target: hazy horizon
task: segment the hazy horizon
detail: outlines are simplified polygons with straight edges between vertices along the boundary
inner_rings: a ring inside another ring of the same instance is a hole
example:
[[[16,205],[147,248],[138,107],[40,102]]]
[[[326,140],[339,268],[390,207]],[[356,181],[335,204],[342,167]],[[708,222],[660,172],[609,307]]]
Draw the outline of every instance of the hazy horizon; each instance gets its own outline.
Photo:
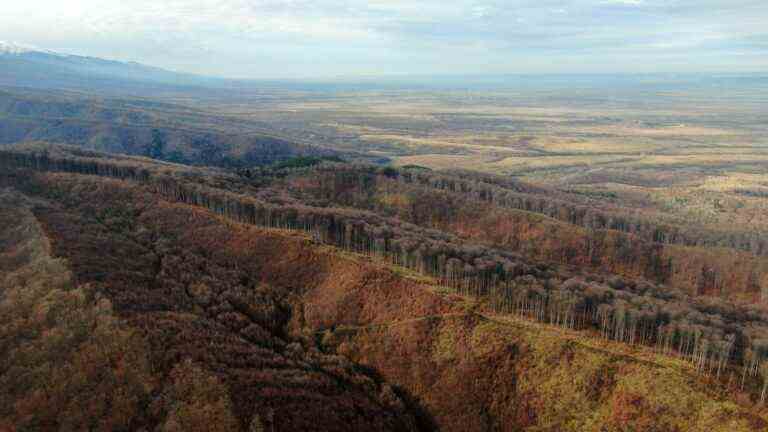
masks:
[[[5,5],[0,21],[0,40],[31,44],[58,52],[136,62],[182,72],[237,79],[303,79],[513,75],[584,74],[606,73],[610,74],[759,72],[768,70],[768,2],[751,0],[724,1],[660,0],[473,1],[437,2],[322,0],[227,0],[155,1],[81,0],[77,1],[31,0]]]

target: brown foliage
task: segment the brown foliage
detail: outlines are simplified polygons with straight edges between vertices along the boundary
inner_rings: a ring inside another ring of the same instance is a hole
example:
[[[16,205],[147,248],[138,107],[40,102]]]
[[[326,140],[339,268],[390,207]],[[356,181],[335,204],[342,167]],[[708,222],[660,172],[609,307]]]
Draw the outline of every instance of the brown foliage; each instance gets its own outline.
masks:
[[[171,382],[166,394],[161,397],[163,408],[168,410],[160,430],[164,432],[225,432],[239,429],[239,425],[231,410],[231,404],[226,386],[221,383],[218,378],[195,365],[190,360],[185,360],[176,366],[170,373]]]
[[[735,359],[752,378],[768,358],[768,315],[757,309],[695,299],[640,280],[629,280],[536,262],[502,249],[470,244],[453,235],[428,228],[465,229],[469,222],[509,211],[486,204],[475,210],[458,195],[397,184],[385,193],[407,194],[400,206],[375,212],[304,205],[287,195],[260,193],[260,199],[233,191],[238,183],[227,176],[185,179],[186,173],[158,173],[157,168],[129,162],[108,163],[96,158],[55,160],[22,158],[24,166],[114,177],[121,180],[69,174],[30,174],[11,177],[12,181],[30,194],[50,200],[34,209],[52,239],[55,254],[69,259],[77,285],[87,285],[114,304],[117,315],[136,328],[150,347],[151,363],[161,376],[175,376],[164,389],[167,395],[187,386],[184,375],[213,380],[228,390],[229,403],[222,393],[203,394],[188,403],[215,411],[226,424],[229,407],[241,427],[274,427],[279,430],[332,429],[340,424],[373,430],[411,429],[430,422],[414,418],[413,406],[392,392],[376,376],[341,357],[320,351],[312,337],[301,330],[339,325],[367,325],[401,316],[403,311],[452,308],[439,301],[413,301],[419,290],[396,281],[388,272],[350,272],[309,250],[309,240],[264,234],[234,223],[307,230],[320,240],[353,251],[382,256],[402,266],[437,277],[441,283],[462,293],[490,300],[488,307],[498,313],[513,313],[570,328],[595,328],[607,339],[656,345],[660,351],[684,355],[703,371],[720,374],[722,366]],[[586,246],[563,245],[562,254],[569,259],[586,259],[595,267],[606,259],[614,265],[630,264],[634,254],[648,252],[624,234],[602,230],[578,237]],[[348,205],[367,207],[377,192],[371,186],[376,177],[345,172],[326,196],[337,194]],[[178,425],[188,414],[162,404],[148,423]],[[495,202],[485,188],[461,181],[455,188],[481,202]],[[394,344],[385,351],[396,359],[393,365],[377,362],[377,369],[402,368],[409,354]],[[457,416],[460,406],[448,391],[434,395]],[[468,362],[465,372],[490,385],[495,376],[478,374],[479,363]],[[497,352],[491,362],[512,365],[514,352]],[[654,248],[647,263],[637,266],[644,271],[662,265]],[[437,378],[429,367],[417,370],[429,383]],[[557,205],[536,211],[568,213]],[[182,372],[171,372],[190,361],[194,363]],[[522,230],[514,241],[520,241],[531,231]],[[415,351],[429,338],[409,346]],[[365,290],[370,286],[387,288],[375,291]]]
[[[272,278],[264,272],[264,262],[253,261],[251,251],[232,247],[238,235],[248,235],[209,213],[181,205],[169,205],[122,181],[105,181],[92,177],[56,176],[42,180],[47,196],[57,200],[34,209],[52,239],[54,254],[68,258],[77,284],[91,284],[93,290],[111,301],[118,315],[137,329],[147,342],[153,367],[161,376],[171,375],[170,393],[196,394],[195,378],[185,379],[184,374],[212,376],[226,389],[230,402],[206,393],[175,408],[156,410],[150,422],[184,430],[184,421],[194,421],[195,407],[206,407],[227,422],[224,406],[229,406],[241,427],[248,427],[256,416],[275,430],[334,430],[340,425],[365,430],[413,430],[414,421],[404,404],[393,404],[391,400],[378,398],[380,382],[344,359],[319,352],[311,339],[292,339],[288,327],[293,315],[293,298],[304,289],[294,283],[274,287],[263,284]],[[197,366],[173,372],[189,359]]]
[[[110,301],[87,287],[73,288],[69,273],[63,263],[48,256],[47,244],[39,227],[25,208],[11,208],[0,212],[14,215],[16,224],[0,226],[0,236],[14,243],[11,253],[26,250],[25,259],[0,277],[0,386],[0,429],[4,425],[22,430],[127,430],[142,422],[143,408],[156,384],[150,366],[145,341],[114,317]],[[0,261],[9,262],[6,254]]]

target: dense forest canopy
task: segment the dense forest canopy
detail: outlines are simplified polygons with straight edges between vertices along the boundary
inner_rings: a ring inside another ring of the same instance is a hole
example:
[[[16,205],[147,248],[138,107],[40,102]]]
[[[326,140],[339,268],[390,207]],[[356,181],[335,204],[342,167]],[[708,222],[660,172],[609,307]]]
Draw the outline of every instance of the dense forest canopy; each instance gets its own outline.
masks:
[[[382,256],[395,263],[436,277],[445,285],[464,293],[491,298],[497,311],[523,314],[570,327],[598,327],[605,337],[635,343],[654,344],[694,360],[700,368],[719,371],[732,362],[742,365],[746,373],[757,376],[768,353],[763,345],[768,327],[768,315],[762,309],[707,299],[699,300],[663,285],[592,272],[572,267],[531,262],[515,253],[479,244],[468,244],[452,234],[395,218],[355,207],[363,207],[370,184],[377,181],[378,172],[338,166],[313,170],[310,176],[319,192],[310,185],[302,189],[317,197],[332,196],[339,207],[315,206],[278,196],[254,196],[237,191],[238,177],[226,189],[214,188],[215,179],[205,179],[210,184],[197,184],[184,180],[183,168],[166,169],[161,165],[129,159],[113,161],[91,157],[58,158],[47,153],[1,152],[0,158],[7,167],[28,167],[41,171],[60,171],[99,175],[137,181],[169,200],[200,206],[237,221],[260,226],[306,230],[318,240],[357,252]],[[488,194],[481,181],[469,182],[460,177],[452,182],[445,177],[411,172],[384,171],[380,175],[391,180],[403,178],[402,183],[428,183],[483,199]],[[430,207],[431,211],[440,214],[440,208]]]
[[[362,416],[344,420],[375,429],[433,428],[421,408],[375,375],[316,347],[316,339],[299,328],[319,316],[315,309],[297,300],[307,292],[285,272],[267,282],[252,259],[264,246],[239,244],[237,225],[304,232],[310,247],[329,245],[429,277],[440,288],[481,302],[485,314],[540,322],[611,341],[646,347],[657,353],[679,358],[735,394],[751,394],[754,402],[764,401],[768,388],[768,311],[759,305],[724,300],[664,283],[676,270],[659,258],[645,262],[644,275],[607,271],[596,265],[577,265],[578,248],[565,259],[537,259],[508,244],[487,241],[460,228],[462,213],[476,206],[497,212],[520,211],[498,202],[495,193],[524,200],[546,191],[523,183],[461,172],[436,174],[420,169],[386,169],[315,160],[233,171],[191,167],[139,157],[104,154],[72,147],[35,143],[0,151],[1,185],[27,197],[21,211],[31,227],[41,223],[53,238],[53,246],[18,247],[20,260],[36,250],[67,258],[73,274],[62,268],[63,286],[44,284],[46,289],[59,289],[79,302],[84,320],[108,320],[103,331],[130,340],[131,361],[145,369],[121,419],[93,412],[92,417],[128,425],[162,425],[170,430],[189,430],[199,410],[209,413],[224,430],[234,427],[308,428],[307,418],[294,415],[312,408],[328,427],[341,419],[327,414],[326,406],[356,406]],[[592,254],[619,255],[636,251],[617,240],[597,237],[602,231],[645,247],[670,247],[642,238],[640,232],[574,225],[595,245]],[[519,224],[564,223],[544,208],[529,207]],[[16,424],[32,409],[17,407],[2,414]],[[53,410],[34,419],[55,426],[64,420]],[[33,290],[13,281],[7,290]],[[6,233],[7,242],[20,242],[15,231]],[[122,392],[112,380],[105,384],[110,392]],[[19,392],[8,396],[14,400],[32,397]],[[134,414],[149,405],[153,408],[141,417]],[[159,391],[165,402],[150,402]],[[98,314],[117,314],[118,322]],[[574,198],[576,207],[589,198]],[[103,374],[114,373],[106,363]],[[30,230],[33,239],[43,231]]]

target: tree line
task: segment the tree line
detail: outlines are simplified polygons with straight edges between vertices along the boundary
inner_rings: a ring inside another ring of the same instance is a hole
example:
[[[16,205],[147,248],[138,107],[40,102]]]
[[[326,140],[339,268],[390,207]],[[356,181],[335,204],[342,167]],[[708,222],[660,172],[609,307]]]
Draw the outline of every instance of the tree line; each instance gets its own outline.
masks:
[[[501,207],[538,213],[558,220],[589,229],[610,229],[635,235],[646,240],[664,244],[709,247],[727,247],[763,256],[768,255],[768,235],[757,231],[715,231],[699,227],[693,228],[651,221],[639,216],[623,214],[619,211],[597,209],[594,201],[585,197],[542,188],[507,179],[481,174],[458,171],[444,174],[425,170],[393,170],[385,172],[377,167],[345,164],[324,164],[308,169],[315,172],[330,173],[334,175],[351,175],[373,179],[384,178],[403,184],[411,184],[461,194],[471,200],[488,203]]]
[[[317,206],[338,206],[365,209],[423,226],[456,233],[474,241],[521,253],[543,261],[590,267],[631,277],[645,277],[660,283],[672,283],[690,293],[726,296],[761,296],[768,281],[765,276],[768,268],[764,257],[726,249],[715,250],[689,246],[675,247],[618,230],[585,228],[530,211],[523,211],[472,198],[462,193],[398,180],[398,171],[372,168],[335,166],[295,172],[290,175],[280,174],[287,179],[280,186],[301,202]],[[524,191],[528,186],[518,186],[510,180],[510,186]]]

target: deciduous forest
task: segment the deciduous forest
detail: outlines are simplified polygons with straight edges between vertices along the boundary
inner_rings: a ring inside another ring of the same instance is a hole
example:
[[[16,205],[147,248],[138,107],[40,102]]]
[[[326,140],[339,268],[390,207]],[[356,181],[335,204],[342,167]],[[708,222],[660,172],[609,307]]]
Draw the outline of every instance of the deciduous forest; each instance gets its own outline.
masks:
[[[411,354],[414,363],[451,373],[478,374],[485,353],[497,356],[492,368],[536,362],[537,343],[558,342],[577,364],[593,348],[603,363],[625,348],[644,361],[607,367],[588,379],[581,404],[613,405],[614,414],[598,420],[602,431],[641,426],[655,410],[666,410],[643,393],[626,393],[620,385],[630,370],[653,367],[687,376],[684,386],[701,398],[692,412],[674,417],[666,430],[693,430],[707,423],[716,429],[765,427],[763,407],[768,393],[768,311],[761,304],[766,283],[764,238],[752,232],[695,231],[676,220],[654,221],[578,195],[491,176],[460,172],[435,173],[418,168],[393,169],[319,160],[232,171],[191,167],[143,158],[105,154],[36,142],[0,151],[4,207],[2,230],[5,276],[2,308],[15,314],[4,314],[2,362],[8,381],[0,425],[29,428],[195,430],[205,421],[221,430],[330,430],[342,426],[368,430],[483,430],[510,413],[499,405],[467,401],[478,410],[456,417],[449,402],[419,385],[447,385],[409,369],[407,357],[382,365],[380,342],[400,350],[422,337],[436,351]],[[552,413],[542,407],[550,400],[541,387],[525,391],[501,379],[519,410],[503,427],[542,425]],[[507,325],[542,331],[541,341],[519,339],[528,329],[506,341]],[[66,399],[74,385],[105,396],[93,401]],[[465,331],[473,335],[469,354],[457,354]],[[586,414],[564,410],[583,431]],[[648,404],[648,414],[626,412],[637,403]],[[482,341],[491,325],[494,341]],[[473,391],[490,391],[478,380]],[[414,331],[397,336],[398,325]],[[46,386],[41,376],[58,376]]]

